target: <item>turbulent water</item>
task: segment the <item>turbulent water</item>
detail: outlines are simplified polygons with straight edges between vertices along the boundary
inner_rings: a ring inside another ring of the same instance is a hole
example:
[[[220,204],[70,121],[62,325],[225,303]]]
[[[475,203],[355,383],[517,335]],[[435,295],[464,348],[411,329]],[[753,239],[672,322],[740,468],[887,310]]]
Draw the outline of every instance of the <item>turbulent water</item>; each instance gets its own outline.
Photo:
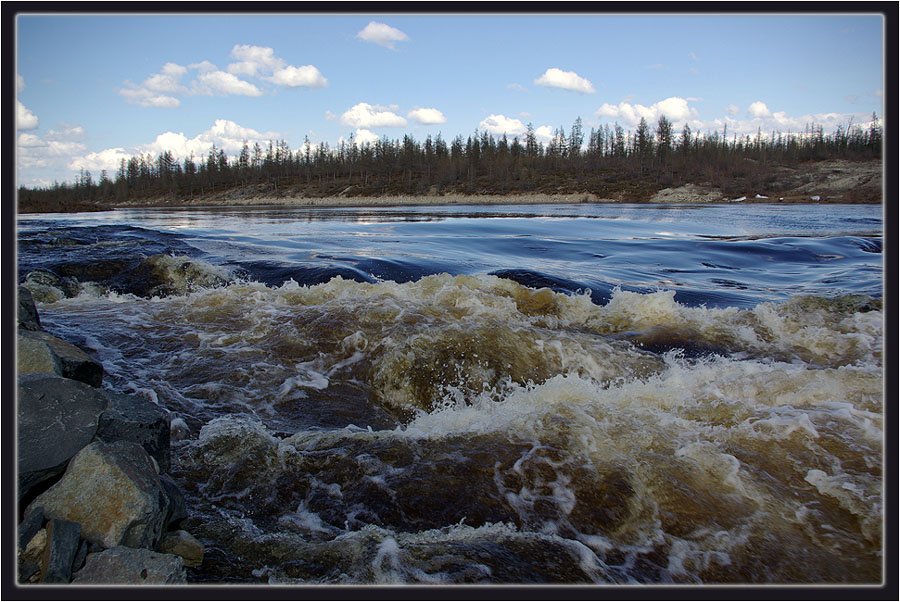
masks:
[[[33,291],[46,329],[88,349],[106,368],[106,387],[147,397],[171,412],[174,476],[187,493],[191,514],[184,527],[206,544],[206,560],[191,581],[290,584],[453,583],[684,584],[745,583],[878,583],[882,580],[883,334],[880,206],[613,206],[574,205],[439,208],[143,211],[19,217],[19,278]]]

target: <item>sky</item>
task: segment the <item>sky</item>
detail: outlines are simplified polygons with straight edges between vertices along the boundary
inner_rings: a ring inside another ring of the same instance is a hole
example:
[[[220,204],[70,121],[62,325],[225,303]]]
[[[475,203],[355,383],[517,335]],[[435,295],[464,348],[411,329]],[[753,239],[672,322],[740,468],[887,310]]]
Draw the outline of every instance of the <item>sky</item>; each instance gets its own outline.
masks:
[[[42,187],[74,179],[82,168],[98,179],[102,169],[113,177],[123,157],[169,150],[178,157],[204,157],[213,144],[236,156],[244,143],[284,140],[295,151],[308,139],[312,144],[401,138],[408,133],[418,140],[439,134],[446,140],[483,131],[520,137],[529,123],[543,141],[581,117],[585,130],[616,122],[629,131],[643,117],[652,125],[663,114],[680,130],[686,123],[695,131],[745,134],[802,132],[807,123],[820,123],[829,134],[839,125],[861,124],[884,112],[883,18],[880,14],[798,15],[677,14],[673,15],[557,14],[254,14],[224,15],[108,14],[59,15],[19,13],[16,20],[16,139],[18,185]]]

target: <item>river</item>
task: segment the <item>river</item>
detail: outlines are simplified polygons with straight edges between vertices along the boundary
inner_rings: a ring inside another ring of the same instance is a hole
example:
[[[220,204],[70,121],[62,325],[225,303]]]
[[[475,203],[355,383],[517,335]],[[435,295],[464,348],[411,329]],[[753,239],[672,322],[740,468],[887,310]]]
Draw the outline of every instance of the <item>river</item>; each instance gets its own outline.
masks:
[[[188,573],[191,582],[295,584],[521,584],[878,583],[882,580],[883,332],[882,209],[872,205],[607,205],[579,204],[364,208],[229,208],[22,215],[17,220],[19,277],[33,292],[45,329],[88,350],[105,367],[105,387],[150,398],[171,413],[174,477],[186,491],[191,514],[183,526],[207,546],[205,565]]]

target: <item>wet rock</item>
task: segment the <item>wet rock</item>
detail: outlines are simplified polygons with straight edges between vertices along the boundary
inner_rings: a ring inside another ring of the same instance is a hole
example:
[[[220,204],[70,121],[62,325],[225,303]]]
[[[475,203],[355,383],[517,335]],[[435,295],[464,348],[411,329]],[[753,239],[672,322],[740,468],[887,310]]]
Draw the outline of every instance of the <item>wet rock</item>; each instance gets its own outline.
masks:
[[[23,284],[32,294],[35,300],[43,302],[54,302],[64,298],[77,296],[80,291],[80,286],[76,279],[62,277],[48,270],[39,269],[28,273]]]
[[[30,374],[41,373],[62,376],[62,369],[56,356],[45,342],[25,335],[19,334],[17,338],[17,366],[18,374]]]
[[[41,581],[45,583],[68,583],[71,578],[74,560],[79,547],[81,529],[79,524],[63,520],[53,519],[48,522],[47,529],[47,543],[41,562]]]
[[[169,502],[168,510],[165,521],[166,526],[173,526],[177,525],[188,516],[185,497],[179,486],[167,474],[160,474],[160,480]]]
[[[41,559],[43,557],[47,544],[47,530],[43,528],[38,530],[35,534],[28,542],[19,556],[18,569],[18,573],[19,581],[23,583],[28,582],[35,582],[40,579]]]
[[[93,360],[85,351],[70,343],[45,332],[23,332],[22,337],[44,343],[54,355],[59,366],[60,374],[67,378],[80,381],[95,387],[102,385],[103,371],[102,365]]]
[[[188,532],[180,530],[168,533],[164,536],[159,546],[159,550],[164,553],[177,555],[181,557],[185,565],[191,567],[198,567],[202,565],[204,554],[204,548],[202,544]]]
[[[106,410],[100,415],[96,439],[109,443],[117,441],[128,441],[138,444],[156,460],[161,472],[168,471],[170,464],[170,432],[167,412],[159,406],[151,401],[136,396],[106,392],[109,403]]]
[[[33,537],[42,529],[46,519],[42,507],[36,507],[27,512],[18,527],[18,549],[24,550]]]
[[[35,499],[34,506],[42,506],[47,516],[81,523],[83,539],[109,548],[121,545],[155,548],[161,537],[169,503],[153,460],[141,446],[131,442],[120,441],[112,443],[93,442],[72,458],[62,479]]]
[[[42,330],[39,317],[32,294],[25,286],[18,286],[18,327],[25,330],[34,331]]]
[[[23,500],[38,485],[62,473],[70,459],[92,440],[96,434],[99,416],[106,407],[108,399],[99,391],[83,383],[55,376],[34,374],[19,376],[18,397],[18,500]]]
[[[186,575],[182,558],[176,555],[153,552],[149,550],[126,547],[116,547],[88,555],[84,567],[74,575],[73,583],[86,584],[170,585],[186,583]]]

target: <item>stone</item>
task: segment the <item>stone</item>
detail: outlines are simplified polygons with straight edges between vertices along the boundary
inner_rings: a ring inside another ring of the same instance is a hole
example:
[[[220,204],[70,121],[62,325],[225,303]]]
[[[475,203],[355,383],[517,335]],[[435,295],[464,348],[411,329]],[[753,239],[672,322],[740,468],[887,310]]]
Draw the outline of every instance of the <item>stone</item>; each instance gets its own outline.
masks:
[[[105,411],[100,415],[96,439],[109,443],[116,441],[130,441],[142,446],[156,461],[162,473],[168,471],[170,466],[170,431],[167,412],[155,403],[140,397],[106,391],[106,395],[109,402]]]
[[[204,554],[204,546],[194,537],[189,533],[182,530],[172,532],[168,532],[162,539],[158,550],[164,553],[177,555],[182,558],[185,565],[191,567],[198,567],[202,565]]]
[[[178,485],[167,474],[160,474],[160,480],[169,500],[169,507],[166,518],[166,526],[172,526],[177,525],[187,517],[187,511],[186,502],[184,494]]]
[[[41,581],[45,583],[69,583],[71,578],[74,560],[79,547],[81,529],[79,524],[65,520],[51,519],[47,526],[47,542],[41,562]]]
[[[89,545],[87,541],[81,539],[81,543],[76,554],[72,564],[72,571],[75,572],[84,566],[89,549]]]
[[[186,584],[186,575],[182,559],[176,555],[159,553],[144,549],[125,547],[114,547],[98,553],[88,554],[84,567],[74,575],[73,583],[82,584],[165,585]]]
[[[19,376],[17,417],[18,421],[18,498],[21,502],[40,484],[62,473],[70,459],[92,440],[96,434],[99,416],[106,407],[108,400],[100,391],[83,383],[55,376],[39,374]]]
[[[100,387],[104,372],[101,364],[93,359],[84,351],[78,347],[64,340],[45,332],[35,332],[23,331],[21,336],[45,343],[56,358],[60,371],[60,376],[80,381],[95,387]]]
[[[18,571],[18,577],[20,582],[35,582],[40,579],[41,559],[47,545],[47,530],[41,527],[24,547],[23,551],[19,554]]]
[[[25,330],[33,331],[37,331],[41,330],[41,326],[38,312],[31,292],[25,286],[18,286],[18,327]]]
[[[161,537],[169,503],[153,460],[141,446],[131,442],[122,441],[107,443],[97,441],[90,444],[72,458],[61,480],[35,499],[33,506],[43,506],[46,516],[80,523],[84,539],[107,548],[122,546],[156,548]]]
[[[46,519],[42,507],[30,508],[25,514],[22,521],[18,527],[18,548],[23,551],[32,539],[43,527]]]
[[[19,334],[17,338],[17,371],[18,375],[40,373],[62,376],[62,369],[56,355],[44,341],[39,340]]]

